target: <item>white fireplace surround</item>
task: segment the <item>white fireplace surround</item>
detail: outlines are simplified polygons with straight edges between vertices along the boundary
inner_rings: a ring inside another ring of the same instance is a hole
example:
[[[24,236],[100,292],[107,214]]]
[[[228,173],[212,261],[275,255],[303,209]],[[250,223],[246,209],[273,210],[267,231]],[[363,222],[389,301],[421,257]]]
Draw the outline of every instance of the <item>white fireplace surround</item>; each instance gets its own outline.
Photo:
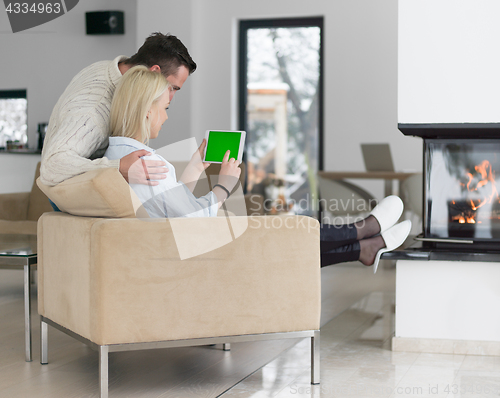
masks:
[[[395,336],[393,340],[393,351],[433,352],[455,354],[490,355],[500,355],[500,318],[498,309],[500,308],[500,291],[498,285],[500,278],[500,263],[488,262],[453,261],[416,261],[398,260],[396,267],[396,315]]]
[[[398,123],[488,123],[500,121],[500,58],[498,51],[500,28],[498,21],[500,14],[500,2],[496,0],[399,0],[398,8]]]
[[[496,0],[398,0],[398,124],[496,123],[500,121],[500,57],[497,50],[500,36],[500,2]],[[500,355],[500,289],[498,283],[500,279],[500,263],[459,261],[424,261],[398,260],[396,267],[396,326],[392,349],[396,351],[405,351],[484,355]]]

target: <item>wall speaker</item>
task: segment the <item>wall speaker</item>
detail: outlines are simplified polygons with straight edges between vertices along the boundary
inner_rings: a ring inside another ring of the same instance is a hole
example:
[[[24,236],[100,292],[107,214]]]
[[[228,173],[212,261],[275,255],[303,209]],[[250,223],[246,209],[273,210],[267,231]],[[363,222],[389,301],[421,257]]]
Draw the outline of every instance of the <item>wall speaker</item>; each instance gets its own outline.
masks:
[[[124,13],[121,11],[96,11],[92,12],[86,12],[86,33],[90,35],[95,34],[99,35],[106,34],[124,34]]]

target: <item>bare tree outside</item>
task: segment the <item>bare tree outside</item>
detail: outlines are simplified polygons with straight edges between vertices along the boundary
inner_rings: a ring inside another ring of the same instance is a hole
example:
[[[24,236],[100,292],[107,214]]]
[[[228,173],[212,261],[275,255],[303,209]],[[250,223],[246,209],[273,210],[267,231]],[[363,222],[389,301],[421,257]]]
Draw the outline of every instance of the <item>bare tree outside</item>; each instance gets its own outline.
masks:
[[[247,155],[249,175],[249,191],[257,193],[262,193],[269,202],[275,200],[275,208],[270,212],[279,212],[292,211],[298,214],[314,215],[314,211],[310,205],[298,206],[298,202],[310,204],[315,195],[315,176],[318,169],[319,119],[320,46],[321,35],[320,27],[308,27],[256,28],[247,30],[248,65],[247,70],[248,91],[247,114]]]
[[[21,144],[26,144],[27,140],[27,99],[12,98],[10,99],[0,98],[0,147],[6,147],[8,141],[17,142]]]

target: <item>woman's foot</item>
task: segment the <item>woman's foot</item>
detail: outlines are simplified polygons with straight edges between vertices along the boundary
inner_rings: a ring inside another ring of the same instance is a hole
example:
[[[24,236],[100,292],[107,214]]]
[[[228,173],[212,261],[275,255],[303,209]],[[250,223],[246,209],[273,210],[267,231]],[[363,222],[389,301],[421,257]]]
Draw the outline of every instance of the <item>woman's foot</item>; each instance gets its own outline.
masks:
[[[383,232],[387,230],[397,223],[402,214],[404,207],[402,200],[398,196],[390,195],[379,202],[379,204],[374,208],[370,214],[372,216],[375,218],[379,225],[381,232]]]
[[[379,250],[385,247],[385,243],[381,235],[374,237],[368,239],[360,240],[360,254],[359,261],[365,265],[369,266],[373,265],[377,254]]]
[[[374,273],[376,272],[380,258],[382,254],[396,249],[404,243],[410,232],[411,228],[411,221],[406,220],[398,224],[381,233],[381,235],[368,239],[360,241],[360,254],[359,261],[368,266],[373,264],[374,268]]]
[[[380,201],[367,218],[358,222],[354,223],[357,231],[357,239],[360,240],[369,238],[387,230],[397,223],[403,212],[403,203],[401,199],[395,195],[391,195]]]
[[[357,240],[360,240],[375,236],[381,232],[379,223],[374,216],[370,215],[367,218],[355,223],[354,224],[356,228],[357,232]]]

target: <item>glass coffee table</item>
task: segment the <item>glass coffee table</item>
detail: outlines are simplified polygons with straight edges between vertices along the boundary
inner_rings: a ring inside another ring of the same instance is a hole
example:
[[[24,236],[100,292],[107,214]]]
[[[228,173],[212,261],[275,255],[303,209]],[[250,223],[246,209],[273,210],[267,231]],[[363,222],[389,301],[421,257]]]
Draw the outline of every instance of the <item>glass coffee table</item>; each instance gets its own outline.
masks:
[[[0,269],[24,269],[24,301],[25,323],[25,358],[27,362],[32,361],[31,315],[31,271],[36,268],[37,260],[37,235],[11,234],[0,234]]]

